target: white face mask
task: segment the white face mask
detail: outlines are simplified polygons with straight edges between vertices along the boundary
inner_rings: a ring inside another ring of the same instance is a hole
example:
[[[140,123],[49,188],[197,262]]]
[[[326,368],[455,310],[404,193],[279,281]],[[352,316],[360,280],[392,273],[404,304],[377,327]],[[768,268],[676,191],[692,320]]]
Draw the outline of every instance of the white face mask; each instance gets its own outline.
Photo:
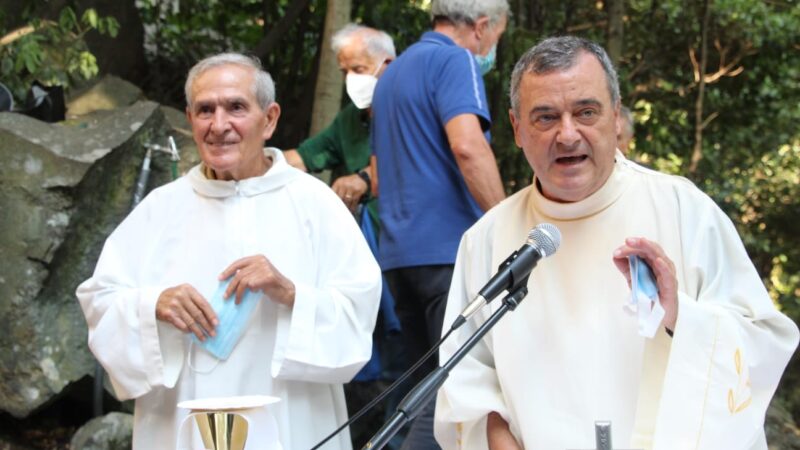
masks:
[[[358,109],[367,109],[371,104],[374,91],[378,80],[376,76],[384,62],[381,62],[376,70],[373,74],[357,74],[353,72],[349,72],[346,77],[346,92],[352,101]]]

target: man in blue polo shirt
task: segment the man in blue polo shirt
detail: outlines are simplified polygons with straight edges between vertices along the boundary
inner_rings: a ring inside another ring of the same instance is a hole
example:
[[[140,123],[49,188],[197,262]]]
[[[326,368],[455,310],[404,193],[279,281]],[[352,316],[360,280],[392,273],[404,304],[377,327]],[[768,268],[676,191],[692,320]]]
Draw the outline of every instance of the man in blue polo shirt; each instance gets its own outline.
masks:
[[[482,75],[492,67],[497,43],[506,26],[509,8],[507,0],[434,0],[432,4],[433,28],[389,65],[377,85],[373,101],[372,147],[377,160],[379,183],[379,213],[382,229],[380,239],[380,263],[396,303],[411,362],[416,361],[439,339],[446,300],[461,235],[486,211],[505,197],[494,155],[488,142],[490,119]],[[432,404],[410,429],[404,448],[437,448],[432,431]],[[437,361],[431,360],[418,379],[437,366]]]

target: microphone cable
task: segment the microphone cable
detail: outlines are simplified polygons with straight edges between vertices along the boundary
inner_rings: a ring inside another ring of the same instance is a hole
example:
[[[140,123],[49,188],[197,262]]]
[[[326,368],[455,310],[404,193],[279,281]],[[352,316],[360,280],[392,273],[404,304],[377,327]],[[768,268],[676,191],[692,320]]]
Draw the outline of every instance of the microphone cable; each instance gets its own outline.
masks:
[[[442,344],[454,330],[454,328],[450,328],[431,349],[410,368],[397,379],[390,386],[351,417],[347,421],[317,444],[310,450],[317,450],[344,429],[355,422],[392,392],[412,374],[436,352]]]

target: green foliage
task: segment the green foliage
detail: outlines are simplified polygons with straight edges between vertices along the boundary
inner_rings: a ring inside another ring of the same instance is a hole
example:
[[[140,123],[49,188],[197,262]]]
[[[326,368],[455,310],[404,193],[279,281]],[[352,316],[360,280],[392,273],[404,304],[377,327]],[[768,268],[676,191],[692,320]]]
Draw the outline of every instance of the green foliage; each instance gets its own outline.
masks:
[[[45,85],[58,85],[68,88],[78,79],[89,79],[97,75],[98,67],[94,56],[89,52],[83,39],[84,35],[92,30],[114,37],[118,33],[119,23],[112,17],[100,17],[94,9],[87,9],[79,19],[72,8],[66,6],[60,13],[57,21],[45,20],[38,18],[31,19],[26,26],[15,30],[1,30],[8,39],[6,44],[0,46],[0,77],[11,90],[17,101],[24,99],[27,90],[35,79]]]
[[[253,48],[261,36],[263,20],[260,0],[233,0],[224,2],[217,0],[190,0],[180,2],[179,8],[174,8],[172,3],[155,0],[142,0],[138,5],[143,22],[149,29],[147,48],[149,57],[166,59],[173,58],[195,62],[210,54],[228,50],[233,51],[246,51]]]
[[[427,6],[431,3],[420,0],[415,0],[388,2],[377,2],[370,0],[353,0],[353,21],[383,30],[392,35],[398,54],[419,39],[420,34],[430,26],[431,21]]]
[[[222,51],[238,51],[254,54],[261,44],[277,32],[279,38],[261,54],[256,54],[275,80],[278,102],[283,106],[281,122],[271,143],[288,148],[296,146],[307,136],[326,10],[328,0],[212,0],[182,0],[177,8],[170,3],[156,0],[144,0],[137,3],[146,33],[146,55],[153,69],[146,89],[151,97],[180,108],[184,107],[183,86],[188,69],[201,58]],[[396,48],[400,51],[415,41],[423,29],[429,25],[428,13],[419,8],[420,1],[388,2],[375,2],[368,0],[352,0],[352,21],[384,29],[394,35]],[[285,21],[288,14],[294,14],[294,20]]]

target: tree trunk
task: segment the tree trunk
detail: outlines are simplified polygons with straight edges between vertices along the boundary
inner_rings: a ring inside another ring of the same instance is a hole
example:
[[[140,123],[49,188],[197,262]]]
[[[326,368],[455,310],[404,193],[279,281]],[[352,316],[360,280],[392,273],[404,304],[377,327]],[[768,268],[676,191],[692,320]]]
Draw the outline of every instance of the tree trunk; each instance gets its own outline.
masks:
[[[544,25],[545,15],[545,11],[544,6],[541,1],[537,0],[531,0],[528,6],[528,14],[527,29],[536,31],[540,33]]]
[[[703,156],[702,149],[703,130],[706,125],[703,111],[705,84],[705,75],[708,57],[708,32],[712,8],[713,0],[705,0],[703,6],[703,21],[701,27],[701,38],[699,63],[695,69],[695,77],[697,81],[698,90],[695,102],[695,122],[694,145],[688,172],[693,175],[696,171],[699,163]]]
[[[624,34],[624,26],[625,0],[609,0],[607,4],[608,23],[607,34],[607,43],[606,47],[610,58],[614,65],[618,66],[623,54]]]
[[[264,26],[265,34],[256,46],[254,52],[262,61],[267,61],[268,57],[274,48],[285,35],[291,26],[308,6],[309,0],[294,0],[288,8],[280,21],[276,24],[265,22]],[[270,31],[266,32],[267,28]]]
[[[312,137],[331,123],[341,107],[342,85],[343,79],[338,67],[336,56],[331,48],[331,40],[333,33],[341,28],[350,20],[352,0],[328,0],[317,81],[314,96],[314,102],[309,133]]]
[[[511,7],[514,12],[511,18],[514,22],[517,28],[524,29],[528,29],[527,21],[528,17],[527,16],[525,5],[526,2],[523,0],[513,0]]]
[[[563,25],[561,29],[563,34],[569,34],[569,29],[573,22],[577,9],[575,2],[572,0],[562,2],[564,16],[564,20]]]

